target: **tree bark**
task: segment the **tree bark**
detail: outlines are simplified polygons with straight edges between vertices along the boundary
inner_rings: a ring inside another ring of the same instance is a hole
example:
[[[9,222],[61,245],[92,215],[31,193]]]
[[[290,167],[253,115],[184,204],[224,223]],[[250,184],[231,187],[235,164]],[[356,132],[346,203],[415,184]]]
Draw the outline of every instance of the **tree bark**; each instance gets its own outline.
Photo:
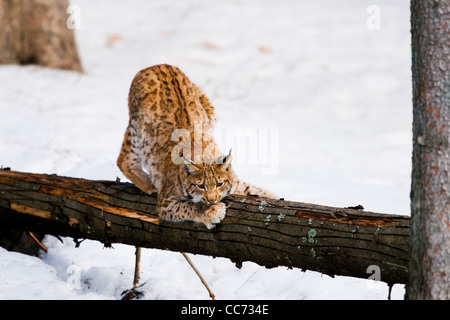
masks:
[[[228,206],[226,219],[212,230],[193,222],[175,222],[160,220],[155,213],[156,196],[145,194],[132,184],[107,181],[95,181],[57,176],[0,170],[0,224],[2,228],[33,231],[56,235],[99,240],[108,246],[115,242],[141,247],[162,249],[229,258],[239,265],[244,261],[251,261],[266,267],[286,266],[316,271],[332,276],[337,275],[365,278],[371,277],[374,265],[379,271],[380,280],[390,284],[407,282],[408,276],[409,216],[380,214],[347,208],[338,208],[280,200],[272,200],[249,196],[232,195],[223,200]]]
[[[0,64],[36,64],[47,67],[78,71],[83,72],[78,54],[73,30],[67,27],[67,20],[69,16],[66,11],[69,5],[69,0],[0,0]]]
[[[407,293],[408,299],[450,299],[450,138],[450,0],[411,0],[413,100],[413,162],[411,196],[411,229],[410,276]]]

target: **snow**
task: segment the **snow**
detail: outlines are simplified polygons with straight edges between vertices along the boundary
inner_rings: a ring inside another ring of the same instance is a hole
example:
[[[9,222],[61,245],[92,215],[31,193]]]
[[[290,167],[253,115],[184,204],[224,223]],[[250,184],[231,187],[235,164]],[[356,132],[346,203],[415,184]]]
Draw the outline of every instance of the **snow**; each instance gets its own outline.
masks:
[[[239,177],[266,188],[286,199],[332,206],[350,206],[361,204],[370,211],[409,215],[412,124],[409,21],[409,1],[322,0],[312,1],[283,0],[185,1],[103,1],[71,0],[80,10],[80,29],[75,31],[85,74],[30,66],[0,65],[0,165],[21,171],[49,173],[93,179],[126,180],[115,164],[128,119],[127,94],[132,78],[138,70],[155,64],[166,63],[178,66],[208,95],[216,109],[218,141],[225,152],[232,146],[235,157],[234,167]],[[99,243],[85,240],[77,249],[71,239],[65,237],[62,242],[48,235],[44,242],[49,251],[36,258],[0,249],[0,299],[120,299],[123,291],[131,287],[134,268],[134,247],[116,244],[110,250]],[[277,268],[269,270],[247,261],[239,270],[227,259],[189,255],[219,299],[387,299],[387,284],[346,277],[330,277],[314,272]],[[141,281],[144,299],[208,299],[208,293],[180,253],[145,249],[142,254]],[[225,139],[241,129],[256,135],[257,145],[250,154],[241,155],[252,143]],[[380,8],[380,29],[369,30],[366,23],[371,14],[366,11],[371,4]],[[404,285],[394,285],[393,299],[403,299]]]

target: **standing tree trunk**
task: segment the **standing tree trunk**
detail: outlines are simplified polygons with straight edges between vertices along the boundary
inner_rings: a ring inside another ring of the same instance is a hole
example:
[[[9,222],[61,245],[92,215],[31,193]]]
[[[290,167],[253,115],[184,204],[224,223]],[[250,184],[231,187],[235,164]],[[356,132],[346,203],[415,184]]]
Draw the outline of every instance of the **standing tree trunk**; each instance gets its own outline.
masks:
[[[82,72],[82,69],[76,46],[74,34],[73,30],[68,28],[67,25],[69,0],[0,0],[0,64],[36,64],[47,67],[71,70]]]
[[[411,201],[411,242],[407,298],[412,299],[450,299],[450,130],[450,0],[411,0],[412,51],[413,97],[413,159]]]

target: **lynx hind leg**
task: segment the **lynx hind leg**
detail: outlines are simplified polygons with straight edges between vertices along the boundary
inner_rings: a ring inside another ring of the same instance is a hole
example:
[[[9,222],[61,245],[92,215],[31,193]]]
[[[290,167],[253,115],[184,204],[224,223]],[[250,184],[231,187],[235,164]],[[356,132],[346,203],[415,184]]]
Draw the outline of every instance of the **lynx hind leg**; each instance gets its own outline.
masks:
[[[263,189],[246,182],[240,180],[237,184],[235,189],[233,189],[231,193],[242,195],[255,195],[271,199],[279,199],[279,197],[269,191]]]
[[[149,194],[157,191],[152,182],[150,177],[142,168],[142,156],[134,151],[135,149],[140,150],[140,149],[136,140],[132,133],[132,130],[129,126],[126,131],[125,136],[120,153],[117,161],[117,165],[126,177],[141,190]]]

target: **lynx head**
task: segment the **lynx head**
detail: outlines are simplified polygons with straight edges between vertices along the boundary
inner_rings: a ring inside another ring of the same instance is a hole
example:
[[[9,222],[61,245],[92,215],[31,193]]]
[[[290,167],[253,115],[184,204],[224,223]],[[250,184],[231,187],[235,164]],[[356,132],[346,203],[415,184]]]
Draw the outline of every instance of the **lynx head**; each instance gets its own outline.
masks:
[[[192,201],[197,203],[201,202],[208,206],[209,206],[218,202],[229,193],[235,179],[235,175],[231,167],[232,154],[231,153],[226,156],[221,156],[211,163],[203,162],[198,164],[186,159],[183,160],[183,166],[187,176],[183,184],[186,196]]]

